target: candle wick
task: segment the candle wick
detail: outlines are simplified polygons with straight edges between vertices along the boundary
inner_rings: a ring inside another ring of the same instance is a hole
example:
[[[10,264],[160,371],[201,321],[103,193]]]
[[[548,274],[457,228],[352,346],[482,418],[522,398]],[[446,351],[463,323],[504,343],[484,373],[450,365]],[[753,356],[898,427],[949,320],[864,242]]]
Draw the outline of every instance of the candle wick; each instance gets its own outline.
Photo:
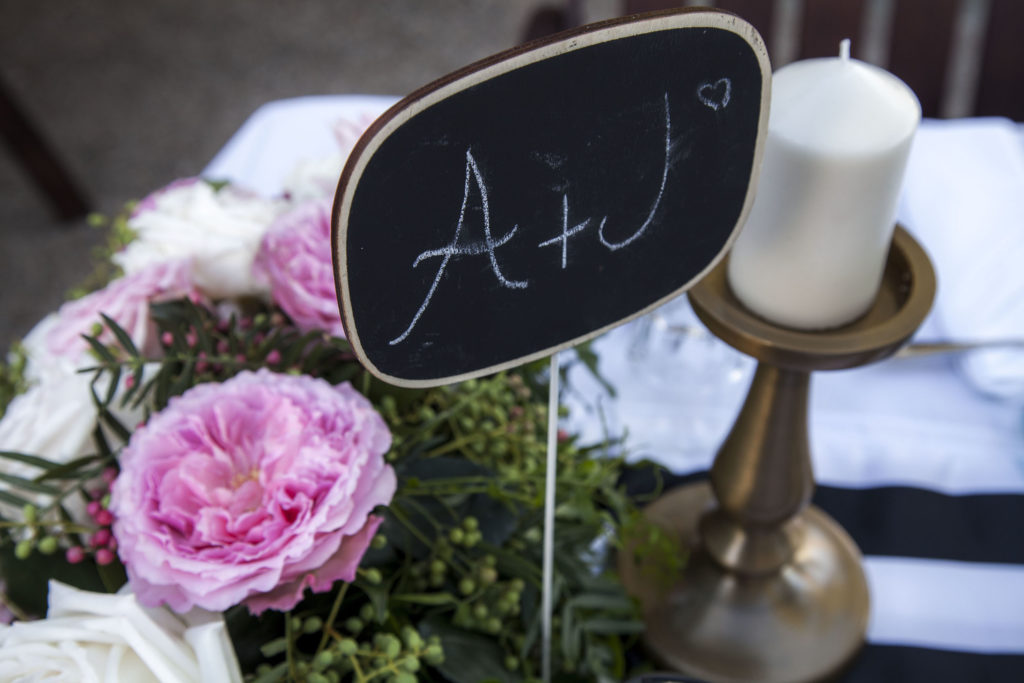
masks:
[[[850,48],[851,40],[848,38],[841,40],[839,47],[840,57],[844,62],[850,60]]]

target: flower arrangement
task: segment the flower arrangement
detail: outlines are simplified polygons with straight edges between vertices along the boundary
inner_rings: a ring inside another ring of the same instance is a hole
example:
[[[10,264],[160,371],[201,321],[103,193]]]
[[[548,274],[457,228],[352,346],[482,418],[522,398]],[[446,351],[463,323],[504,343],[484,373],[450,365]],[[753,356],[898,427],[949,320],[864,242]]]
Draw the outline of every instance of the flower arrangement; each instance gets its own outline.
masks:
[[[547,398],[544,363],[448,387],[412,390],[386,385],[362,370],[346,341],[337,308],[331,263],[328,184],[315,176],[307,186],[277,199],[265,199],[236,187],[192,179],[172,183],[106,222],[112,238],[89,289],[40,322],[0,367],[0,562],[7,626],[0,625],[0,678],[66,676],[68,680],[253,681],[521,681],[539,676],[541,548]],[[564,433],[558,443],[555,671],[559,680],[621,680],[626,673],[625,652],[640,629],[633,603],[603,567],[600,549],[622,524],[639,524],[633,504],[617,484],[622,464],[601,446],[584,448]]]

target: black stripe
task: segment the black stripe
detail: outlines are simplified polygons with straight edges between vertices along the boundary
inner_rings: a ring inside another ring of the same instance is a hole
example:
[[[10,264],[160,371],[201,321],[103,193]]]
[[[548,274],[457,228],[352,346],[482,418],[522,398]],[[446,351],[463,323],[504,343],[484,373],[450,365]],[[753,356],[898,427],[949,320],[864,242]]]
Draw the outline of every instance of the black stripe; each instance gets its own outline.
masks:
[[[938,683],[951,682],[974,683],[1017,683],[1024,680],[1024,655],[997,655],[946,651],[909,647],[869,645],[862,650],[843,676],[839,678],[838,683]]]
[[[815,493],[814,502],[836,519],[851,535],[865,554],[902,556],[963,561],[1024,564],[1024,495],[980,495],[950,496],[926,490],[904,487],[892,487],[858,490],[821,486]]]
[[[977,562],[1024,564],[1024,495],[1003,494],[952,496],[910,487],[893,487],[854,489],[820,486],[816,489],[813,501],[837,520],[853,538],[864,554],[898,556]],[[665,489],[706,478],[707,472],[676,476],[659,467],[638,465],[629,469],[622,479],[629,493],[639,497],[653,490],[660,476]]]

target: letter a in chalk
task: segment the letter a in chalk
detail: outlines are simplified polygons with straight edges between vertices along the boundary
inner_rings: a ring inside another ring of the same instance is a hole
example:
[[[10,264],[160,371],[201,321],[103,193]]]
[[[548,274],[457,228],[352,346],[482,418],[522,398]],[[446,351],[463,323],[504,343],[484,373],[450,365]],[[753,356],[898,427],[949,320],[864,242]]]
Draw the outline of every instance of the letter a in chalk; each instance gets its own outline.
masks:
[[[458,220],[453,237],[446,246],[436,249],[425,251],[418,255],[413,264],[413,268],[417,267],[423,260],[434,257],[441,257],[441,263],[426,296],[404,332],[388,343],[393,346],[399,344],[408,337],[429,305],[444,273],[453,256],[488,254],[492,271],[501,286],[513,289],[524,289],[529,285],[527,280],[510,280],[503,275],[494,250],[509,242],[519,228],[517,224],[507,233],[496,241],[492,238],[490,224],[490,214],[487,189],[479,169],[470,149],[467,148],[463,197]],[[459,245],[469,201],[471,183],[476,186],[480,197],[484,234],[484,241]]]

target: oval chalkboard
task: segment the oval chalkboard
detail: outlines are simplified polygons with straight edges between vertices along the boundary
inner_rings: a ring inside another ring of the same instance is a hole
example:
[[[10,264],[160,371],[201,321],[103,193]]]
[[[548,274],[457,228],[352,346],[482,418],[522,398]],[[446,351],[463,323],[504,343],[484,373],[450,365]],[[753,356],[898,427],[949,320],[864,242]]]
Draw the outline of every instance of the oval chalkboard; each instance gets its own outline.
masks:
[[[686,290],[721,258],[750,207],[766,123],[770,68],[761,39],[749,24],[725,12],[679,10],[604,22],[489,58],[411,94],[377,120],[356,146],[341,177],[335,203],[333,234],[338,293],[347,335],[360,359],[381,379],[407,386],[431,386],[497,371],[575,344],[647,311]]]

